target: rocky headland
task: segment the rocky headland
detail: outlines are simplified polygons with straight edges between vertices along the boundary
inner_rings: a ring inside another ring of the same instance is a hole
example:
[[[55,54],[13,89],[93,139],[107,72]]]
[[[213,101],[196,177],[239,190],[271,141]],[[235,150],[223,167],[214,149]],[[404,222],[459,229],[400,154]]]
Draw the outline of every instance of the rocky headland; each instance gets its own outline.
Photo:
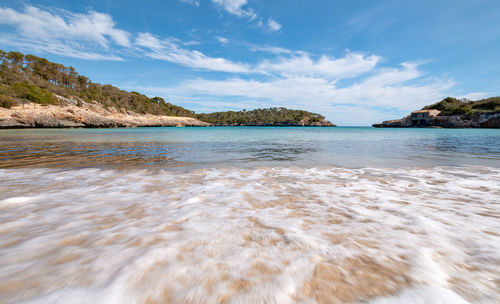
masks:
[[[0,107],[0,128],[67,128],[76,127],[99,128],[130,127],[165,127],[188,126],[210,126],[211,124],[201,121],[191,117],[181,117],[147,114],[140,114],[129,110],[121,109],[119,111],[113,107],[104,108],[99,102],[89,103],[72,98],[66,98],[57,96],[62,105],[42,105],[35,103],[28,103],[8,108],[4,108]]]
[[[373,127],[398,128],[421,127],[456,128],[500,128],[500,97],[495,97],[474,101],[448,97],[437,103],[423,108],[423,109],[413,112],[409,115],[401,119],[389,120],[377,124],[373,124]]]
[[[429,117],[427,124],[418,126],[414,125],[410,115],[407,116],[401,119],[384,121],[384,122],[372,125],[373,127],[398,128],[423,127],[459,128],[500,128],[500,113],[478,113],[474,114],[467,114],[457,115],[439,116]]]

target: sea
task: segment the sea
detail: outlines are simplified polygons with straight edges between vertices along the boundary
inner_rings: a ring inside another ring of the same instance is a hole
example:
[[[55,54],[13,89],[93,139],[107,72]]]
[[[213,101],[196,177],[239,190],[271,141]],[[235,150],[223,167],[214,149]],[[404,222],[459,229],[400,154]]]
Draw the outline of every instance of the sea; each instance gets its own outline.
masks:
[[[0,130],[0,303],[395,303],[500,303],[500,129],[380,129],[365,127],[312,128],[302,127],[193,127],[189,128],[41,129]]]

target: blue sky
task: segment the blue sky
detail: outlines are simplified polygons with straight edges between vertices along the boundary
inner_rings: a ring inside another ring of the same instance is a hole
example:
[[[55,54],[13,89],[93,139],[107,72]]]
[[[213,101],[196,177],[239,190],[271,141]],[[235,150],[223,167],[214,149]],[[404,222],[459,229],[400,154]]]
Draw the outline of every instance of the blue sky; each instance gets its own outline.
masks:
[[[500,0],[427,1],[392,1],[240,0],[98,1],[17,1],[3,0],[0,6],[0,48],[34,54],[75,68],[96,82],[109,83],[124,89],[138,91],[150,96],[161,96],[173,103],[201,112],[281,106],[318,112],[340,125],[367,125],[387,119],[393,119],[447,96],[478,98],[500,95]]]

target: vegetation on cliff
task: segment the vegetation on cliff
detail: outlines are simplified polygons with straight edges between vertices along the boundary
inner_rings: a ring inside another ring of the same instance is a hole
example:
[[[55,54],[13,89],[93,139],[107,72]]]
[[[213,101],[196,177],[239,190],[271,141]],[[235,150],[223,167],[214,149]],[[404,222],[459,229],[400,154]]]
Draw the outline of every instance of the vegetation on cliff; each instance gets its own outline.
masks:
[[[191,117],[216,125],[322,125],[329,126],[334,124],[325,121],[323,116],[305,111],[281,108],[258,109],[250,111],[233,111],[199,114],[185,108],[168,103],[161,97],[150,98],[140,93],[122,90],[109,84],[104,85],[93,82],[83,75],[79,75],[73,67],[68,67],[30,54],[26,55],[19,52],[6,52],[0,49],[0,107],[7,108],[29,102],[37,103],[43,105],[56,105],[61,102],[55,95],[70,98],[75,97],[82,101],[90,103],[96,101],[106,109],[113,107],[120,113],[125,113],[129,111],[144,114]]]
[[[453,128],[500,128],[500,97],[492,97],[475,101],[464,99],[460,99],[448,97],[436,103],[425,107],[421,110],[440,110],[437,116],[431,115],[423,116],[422,112],[413,113],[401,119],[392,120],[388,120],[381,123],[373,124],[374,127],[391,127],[395,128],[404,127],[430,127]]]
[[[119,112],[130,111],[143,114],[147,113],[161,115],[195,117],[194,112],[167,102],[161,97],[150,98],[137,92],[127,92],[108,84],[104,85],[90,81],[87,77],[78,74],[74,68],[51,62],[46,59],[31,55],[25,55],[19,52],[7,52],[0,50],[0,105],[7,108],[27,101],[45,105],[59,103],[53,94],[68,97],[77,97],[88,102],[96,100],[105,107],[115,107]]]
[[[325,120],[322,115],[301,110],[292,110],[281,107],[281,108],[258,109],[249,111],[244,110],[240,111],[234,111],[218,112],[207,114],[199,114],[197,119],[216,125],[300,125],[304,123],[309,124],[318,123]]]
[[[448,97],[436,103],[422,108],[427,110],[432,109],[436,109],[441,111],[440,116],[461,115],[465,114],[486,113],[500,113],[500,97],[492,97],[475,101],[464,99],[457,99],[452,97]]]

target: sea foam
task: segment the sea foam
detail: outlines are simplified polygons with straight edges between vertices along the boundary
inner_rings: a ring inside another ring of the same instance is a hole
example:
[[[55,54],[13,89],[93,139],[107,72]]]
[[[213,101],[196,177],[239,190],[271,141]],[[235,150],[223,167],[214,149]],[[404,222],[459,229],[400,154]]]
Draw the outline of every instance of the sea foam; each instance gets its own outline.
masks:
[[[263,167],[250,169],[202,169],[190,171],[85,169],[77,170],[35,169],[0,169],[0,302],[9,303],[200,303],[349,303],[353,302],[388,303],[500,303],[500,169],[484,167],[375,169]]]

